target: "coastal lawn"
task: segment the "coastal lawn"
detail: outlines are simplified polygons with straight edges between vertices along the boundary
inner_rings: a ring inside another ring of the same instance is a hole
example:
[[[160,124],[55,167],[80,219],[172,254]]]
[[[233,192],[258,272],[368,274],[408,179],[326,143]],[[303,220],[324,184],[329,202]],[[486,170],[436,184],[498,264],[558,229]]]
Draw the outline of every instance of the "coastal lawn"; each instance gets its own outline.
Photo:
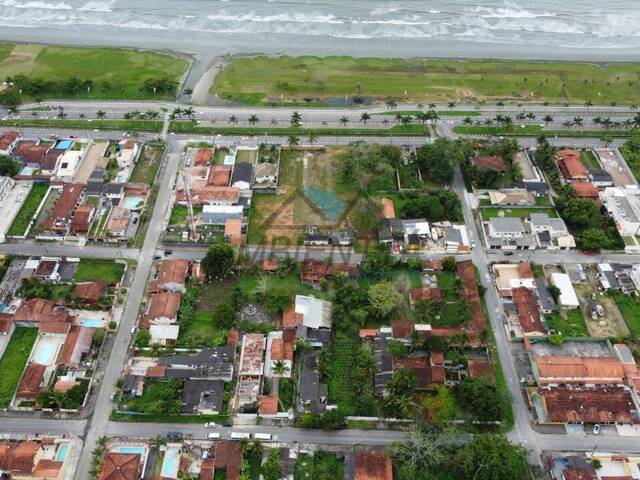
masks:
[[[18,385],[30,353],[37,337],[37,328],[16,327],[13,333],[5,351],[0,361],[0,371],[4,373],[0,377],[0,407],[7,407],[10,403],[14,393]]]
[[[468,101],[544,102],[557,103],[583,103],[589,100],[597,104],[640,103],[640,91],[636,63],[616,63],[604,65],[577,62],[476,60],[355,58],[346,56],[317,57],[313,56],[292,57],[288,56],[272,57],[258,56],[249,58],[233,58],[228,65],[216,78],[210,90],[223,98],[254,104],[327,100],[333,98],[348,96],[372,97],[377,100],[393,97],[401,101],[429,102]]]
[[[1,44],[0,49],[0,78],[19,74],[48,81],[63,81],[72,77],[91,80],[95,82],[108,81],[114,87],[106,90],[95,88],[90,92],[82,92],[82,98],[121,98],[136,99],[150,97],[139,90],[142,85],[147,79],[166,78],[178,82],[190,63],[186,60],[162,53],[129,49],[49,46],[31,45],[15,45]],[[153,98],[168,98],[174,96],[158,95]]]

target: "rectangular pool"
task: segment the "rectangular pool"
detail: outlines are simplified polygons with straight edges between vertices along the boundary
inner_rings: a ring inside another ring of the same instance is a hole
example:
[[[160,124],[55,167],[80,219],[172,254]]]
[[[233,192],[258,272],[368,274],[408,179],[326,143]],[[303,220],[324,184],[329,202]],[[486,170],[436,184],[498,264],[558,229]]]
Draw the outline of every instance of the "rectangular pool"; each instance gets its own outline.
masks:
[[[100,328],[104,326],[104,324],[103,320],[99,319],[91,319],[87,318],[81,320],[81,325],[85,327],[92,328]]]
[[[118,452],[122,454],[133,454],[144,455],[145,449],[144,447],[136,447],[130,446],[132,447],[120,447],[118,448]]]
[[[65,459],[69,448],[69,444],[67,443],[62,443],[58,448],[58,449],[55,456],[55,461],[60,462],[64,462]]]
[[[125,209],[133,211],[138,210],[140,210],[144,204],[144,199],[141,197],[137,197],[131,196],[133,197],[127,197],[124,199],[123,206]]]
[[[70,148],[73,142],[73,140],[59,140],[54,148],[59,149],[66,150]]]
[[[179,465],[179,450],[172,448],[166,450],[162,467],[161,473],[161,477],[166,478],[177,478],[177,476]]]
[[[51,365],[53,362],[53,358],[55,349],[53,344],[47,343],[49,344],[40,345],[37,350],[34,356],[35,361],[40,364],[45,365]]]

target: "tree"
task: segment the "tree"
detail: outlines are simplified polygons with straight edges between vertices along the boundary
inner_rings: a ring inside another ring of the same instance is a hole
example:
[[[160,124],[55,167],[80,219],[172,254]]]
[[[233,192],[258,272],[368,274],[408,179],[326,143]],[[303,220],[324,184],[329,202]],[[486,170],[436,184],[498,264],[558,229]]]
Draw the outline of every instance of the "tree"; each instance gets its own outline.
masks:
[[[551,115],[548,114],[543,117],[543,121],[545,122],[545,126],[547,126],[551,121],[552,123],[554,119],[553,118]]]
[[[561,293],[561,290],[555,285],[548,285],[548,287],[547,288],[550,294],[557,303]]]
[[[286,376],[288,373],[290,369],[288,365],[283,362],[285,361],[279,360],[278,360],[274,362],[274,363],[271,370],[274,375],[275,376],[279,377]]]
[[[259,123],[259,119],[257,115],[254,114],[250,115],[247,122],[253,126],[255,126],[256,123]]]
[[[474,480],[511,480],[528,478],[526,455],[527,451],[522,446],[511,444],[503,434],[490,434],[485,433],[475,435],[468,447],[457,450],[451,463],[454,471],[454,478],[458,478]]]
[[[609,240],[606,233],[602,229],[598,228],[589,228],[580,233],[579,239],[580,247],[586,250],[599,250],[608,244]]]
[[[449,183],[453,178],[455,165],[462,162],[463,158],[463,153],[459,144],[446,138],[438,138],[431,144],[427,144],[418,148],[416,158],[423,174],[430,180],[437,183]]]
[[[342,126],[346,126],[348,124],[349,120],[349,119],[346,115],[342,115],[344,116],[340,117],[339,121]]]
[[[425,417],[429,423],[442,426],[451,420],[455,419],[456,415],[456,411],[455,398],[450,389],[443,385],[433,385],[432,390],[428,396],[424,397],[421,404]]]
[[[229,119],[228,123],[236,125],[238,123],[238,119],[235,115],[231,115],[229,118]]]
[[[295,133],[291,133],[288,137],[287,142],[289,146],[298,146],[299,144],[299,138]]]
[[[484,421],[493,421],[500,420],[502,416],[502,404],[500,395],[495,386],[490,384],[486,378],[482,377],[465,377],[457,388],[457,395],[461,405],[465,405],[470,413],[479,420]]]
[[[295,111],[291,113],[291,116],[290,123],[292,127],[296,128],[300,126],[301,124],[302,118],[299,112]]]
[[[135,343],[136,347],[141,348],[146,347],[148,346],[151,339],[151,335],[150,334],[149,329],[140,329],[137,333],[135,339]]]
[[[421,475],[438,472],[445,465],[447,458],[447,447],[453,442],[449,432],[427,431],[415,425],[409,428],[402,442],[393,447],[392,454],[408,471],[409,475],[407,478],[415,478]]]
[[[263,476],[265,480],[280,480],[282,476],[280,452],[279,448],[274,448],[269,451],[267,460],[263,466],[262,471]]]
[[[218,328],[227,330],[233,327],[235,323],[236,319],[236,312],[232,305],[228,303],[220,303],[215,306],[213,310],[213,319],[214,323]]]
[[[564,338],[562,334],[551,334],[553,335],[548,335],[547,338],[548,343],[554,346],[561,346],[564,342]]]
[[[224,243],[216,243],[210,247],[205,256],[201,262],[207,281],[213,280],[214,278],[225,277],[230,273],[234,266],[235,262],[235,253],[233,248],[231,245]]]
[[[362,113],[360,118],[361,122],[363,122],[366,126],[367,121],[370,120],[371,116],[369,113],[365,112],[363,113]]]
[[[457,271],[457,262],[455,257],[453,256],[446,256],[442,261],[442,266],[444,271],[453,272]]]
[[[384,318],[394,310],[400,301],[400,297],[393,286],[391,282],[384,281],[379,283],[378,283],[371,286],[368,291],[369,300],[372,307],[379,317]]]
[[[308,134],[307,140],[310,145],[312,145],[317,141],[317,137],[315,133],[314,132],[310,130]]]
[[[0,156],[0,176],[6,176],[13,177],[19,172],[20,168],[20,164],[14,161],[10,158],[5,156]]]

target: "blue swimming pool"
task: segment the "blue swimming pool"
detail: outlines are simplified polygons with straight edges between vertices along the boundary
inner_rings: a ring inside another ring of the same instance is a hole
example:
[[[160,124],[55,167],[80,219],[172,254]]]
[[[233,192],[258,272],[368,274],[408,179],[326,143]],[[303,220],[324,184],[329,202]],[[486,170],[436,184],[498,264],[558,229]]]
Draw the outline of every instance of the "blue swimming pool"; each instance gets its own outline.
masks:
[[[119,447],[118,452],[124,454],[136,454],[143,455],[145,451],[145,447]]]
[[[101,328],[103,325],[103,320],[99,319],[87,319],[89,318],[81,320],[81,324],[82,326],[90,328]]]
[[[73,140],[59,140],[54,148],[59,149],[66,150],[70,148],[73,142]]]
[[[127,197],[124,199],[123,206],[125,209],[134,211],[137,210],[141,209],[144,204],[144,199],[141,197],[137,197],[131,196],[133,197]]]
[[[179,452],[175,449],[168,449],[165,453],[164,460],[162,466],[161,475],[162,477],[175,478],[177,471],[177,463],[179,456]]]
[[[32,167],[25,166],[20,170],[19,175],[28,176],[32,176],[36,169]]]
[[[54,351],[54,346],[51,344],[46,344],[39,347],[38,352],[37,350],[35,361],[40,364],[44,365],[48,365],[52,363]]]
[[[234,165],[235,163],[235,156],[233,155],[226,155],[224,158],[223,164],[226,165]]]
[[[69,444],[67,443],[62,443],[58,448],[58,449],[55,456],[55,461],[60,462],[64,462],[65,459],[69,448]]]

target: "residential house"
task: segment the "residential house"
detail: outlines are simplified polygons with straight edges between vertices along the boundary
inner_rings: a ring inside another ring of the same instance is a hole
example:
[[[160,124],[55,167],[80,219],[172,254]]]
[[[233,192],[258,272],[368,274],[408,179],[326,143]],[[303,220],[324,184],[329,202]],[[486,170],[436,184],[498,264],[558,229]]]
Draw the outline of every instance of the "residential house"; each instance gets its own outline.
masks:
[[[242,465],[243,455],[243,449],[239,442],[222,440],[216,442],[212,448],[212,452],[214,464],[214,476],[215,474],[215,470],[223,470],[226,474],[226,480],[239,480]]]
[[[535,356],[534,360],[536,369],[537,381],[539,385],[613,385],[625,385],[625,375],[622,363],[616,357],[596,356],[598,357],[576,356],[545,355],[543,356]]]
[[[490,219],[488,226],[488,236],[498,239],[511,239],[524,238],[526,231],[523,223],[518,217],[495,217]]]
[[[75,212],[71,224],[71,233],[74,235],[87,235],[92,221],[95,213],[95,206],[86,204],[78,207]]]
[[[560,306],[565,309],[570,309],[579,308],[579,302],[574,288],[568,275],[564,273],[552,273],[551,280],[554,285],[560,289],[560,295],[558,299]]]
[[[84,356],[90,352],[95,329],[76,325],[72,325],[66,338],[60,353],[58,360],[58,365],[69,368],[74,368],[80,366]]]
[[[102,461],[97,479],[100,480],[138,480],[141,478],[143,465],[142,456],[139,454],[111,452],[106,452]]]
[[[381,199],[382,212],[383,218],[388,219],[395,219],[396,217],[395,209],[394,204],[392,199],[386,197]]]
[[[127,231],[132,219],[132,212],[124,207],[116,206],[112,210],[107,223],[106,229],[109,236],[116,239],[125,239],[127,235]]]
[[[173,377],[187,379],[216,380],[227,382],[233,380],[233,365],[235,354],[235,348],[228,346],[222,347],[211,347],[202,349],[196,353],[189,353],[166,356],[163,356],[158,359],[158,365],[165,368],[163,375],[164,379]]]
[[[84,184],[76,183],[65,183],[63,187],[59,197],[58,197],[48,218],[42,225],[44,229],[54,234],[62,236],[66,235],[69,231],[74,213],[80,202],[84,189]]]
[[[546,213],[530,213],[526,221],[528,228],[537,238],[539,245],[544,248],[553,249],[566,249],[575,248],[576,244],[573,236],[569,232],[564,221],[560,218],[552,218]]]
[[[188,379],[183,383],[181,400],[182,402],[181,413],[186,414],[214,415],[222,413],[225,393],[225,382],[220,380],[192,379]]]
[[[530,262],[521,262],[517,264],[502,264],[498,263],[493,266],[493,271],[495,275],[495,281],[498,292],[501,297],[511,297],[513,289],[524,287],[534,291],[536,286]]]
[[[472,162],[477,168],[481,170],[494,169],[502,173],[505,173],[507,169],[503,156],[477,156],[472,158]]]
[[[549,187],[546,182],[540,181],[523,181],[519,182],[513,182],[503,185],[503,188],[507,189],[518,188],[524,189],[530,192],[537,197],[546,196],[549,191]]]
[[[563,149],[558,152],[558,167],[566,182],[580,182],[587,181],[589,177],[589,172],[583,164],[580,158],[580,154],[578,151],[570,149]]]
[[[254,181],[257,186],[275,186],[278,176],[278,165],[274,163],[263,162],[256,165],[255,170],[255,176]]]
[[[167,291],[186,293],[186,281],[191,263],[187,260],[165,260],[159,263],[156,279],[157,285]]]
[[[25,165],[35,168],[40,168],[41,161],[48,149],[47,147],[39,146],[35,141],[19,141],[15,146],[13,150],[12,155]]]
[[[210,169],[208,177],[207,184],[218,187],[228,187],[230,183],[232,171],[231,167],[222,165],[213,165]]]
[[[526,206],[535,204],[535,199],[534,194],[523,188],[504,188],[498,191],[489,191],[488,194],[492,206]]]
[[[239,205],[204,205],[202,215],[202,223],[208,225],[224,225],[228,219],[236,219],[241,220],[243,217],[243,207]]]
[[[613,178],[611,174],[605,170],[599,169],[588,168],[589,174],[589,181],[594,185],[599,188],[613,187]]]
[[[213,157],[213,149],[209,148],[198,148],[195,155],[194,164],[196,166],[206,166],[210,164]]]
[[[595,200],[599,200],[599,191],[597,187],[593,183],[587,182],[575,182],[571,184],[577,198],[585,198]]]
[[[46,390],[47,386],[45,383],[45,373],[47,369],[47,366],[36,362],[31,362],[25,368],[21,380],[15,395],[16,400],[34,401],[40,392]]]
[[[620,235],[624,237],[636,235],[640,233],[640,188],[634,186],[629,188],[613,187],[608,187],[601,191],[599,195],[608,213],[613,219]]]
[[[238,381],[233,406],[237,409],[246,406],[253,408],[257,411],[257,404],[264,368],[264,356],[266,345],[266,339],[264,335],[260,334],[244,334],[242,341],[241,352],[239,364]]]
[[[233,168],[233,172],[231,180],[231,186],[237,188],[241,190],[250,190],[253,182],[253,177],[254,169],[253,164],[246,162],[237,162]]]
[[[50,148],[42,158],[40,162],[40,170],[43,175],[55,175],[57,172],[60,165],[62,156],[65,152],[65,150],[54,148]]]
[[[273,331],[268,333],[266,351],[265,374],[266,378],[279,377],[291,378],[293,373],[293,365],[296,335],[296,330],[287,330],[285,331]]]
[[[542,321],[542,317],[538,308],[538,303],[532,290],[525,287],[520,287],[512,289],[513,300],[518,312],[519,325],[524,336],[541,336],[546,333],[546,329]]]
[[[125,188],[125,183],[105,183],[102,189],[102,195],[107,199],[111,201],[114,206],[118,205],[124,196]]]
[[[98,280],[94,281],[83,282],[75,284],[73,294],[82,299],[89,304],[96,304],[108,290],[108,283]]]
[[[221,205],[226,206],[238,204],[240,189],[232,187],[222,187],[206,186],[201,188],[195,188],[191,190],[190,198],[193,205],[197,206],[212,205]],[[188,205],[187,194],[184,189],[176,189],[176,204],[183,205]]]
[[[14,147],[21,138],[20,133],[15,131],[4,131],[0,136],[0,155],[4,155],[6,156],[10,155]]]
[[[75,150],[67,150],[59,156],[56,176],[65,182],[72,182],[76,173],[82,162],[84,152]]]

